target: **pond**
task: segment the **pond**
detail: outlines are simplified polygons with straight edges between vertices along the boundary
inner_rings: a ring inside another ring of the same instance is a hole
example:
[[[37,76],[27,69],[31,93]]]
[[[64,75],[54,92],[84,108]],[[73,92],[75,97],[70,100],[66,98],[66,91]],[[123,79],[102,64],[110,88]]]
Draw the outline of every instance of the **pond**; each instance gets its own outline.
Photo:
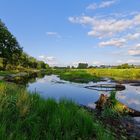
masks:
[[[79,104],[89,106],[94,108],[95,106],[94,102],[96,102],[99,98],[102,93],[104,94],[108,94],[109,96],[110,91],[106,91],[106,90],[103,91],[93,90],[85,88],[85,86],[88,86],[97,84],[101,84],[114,83],[107,79],[105,80],[107,81],[99,82],[95,83],[91,82],[87,84],[82,84],[69,82],[61,80],[55,75],[47,75],[42,78],[35,78],[37,79],[33,82],[29,82],[28,85],[27,89],[33,93],[34,92],[38,92],[41,96],[42,97],[47,99],[48,98],[53,98],[57,100],[61,99],[62,98],[70,99]],[[140,111],[140,86],[132,86],[129,84],[125,84],[126,89],[122,91],[117,91],[117,99],[121,102],[125,104],[129,107],[137,110]]]

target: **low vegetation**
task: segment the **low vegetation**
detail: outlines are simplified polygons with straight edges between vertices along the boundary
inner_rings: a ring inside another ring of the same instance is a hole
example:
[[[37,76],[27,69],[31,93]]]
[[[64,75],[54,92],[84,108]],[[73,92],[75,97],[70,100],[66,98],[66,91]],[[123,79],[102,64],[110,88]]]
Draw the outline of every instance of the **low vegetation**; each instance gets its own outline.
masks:
[[[95,76],[90,74],[83,70],[77,70],[63,69],[57,69],[53,71],[53,73],[58,75],[60,78],[60,79],[72,82],[81,83],[87,83],[92,81],[95,82],[100,81],[100,77]]]
[[[118,79],[129,79],[127,80],[132,79],[130,80],[140,79],[140,69],[130,68],[132,69],[110,69],[107,68],[103,69],[87,69],[86,72],[93,75],[98,76],[105,77],[109,77],[117,80]]]
[[[74,103],[72,101],[68,101],[62,98],[59,103],[52,99],[48,99],[46,100],[41,98],[36,94],[29,94],[25,89],[21,87],[17,87],[17,86],[13,84],[9,84],[1,82],[0,85],[0,125],[0,139],[5,140],[34,140],[32,139],[39,140],[56,140],[54,139],[63,140],[74,140],[81,139],[86,140],[95,139],[104,140],[109,139],[107,140],[113,139],[112,135],[102,126],[100,122],[96,121],[94,115],[91,116],[86,110],[79,107]]]

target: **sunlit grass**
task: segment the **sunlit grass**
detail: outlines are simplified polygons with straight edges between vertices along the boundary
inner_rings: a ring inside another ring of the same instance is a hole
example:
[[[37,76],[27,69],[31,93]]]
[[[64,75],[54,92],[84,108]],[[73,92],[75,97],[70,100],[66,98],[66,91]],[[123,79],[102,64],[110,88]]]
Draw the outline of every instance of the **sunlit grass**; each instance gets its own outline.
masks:
[[[110,69],[104,68],[106,69],[87,69],[86,71],[90,74],[98,76],[106,77],[110,77],[116,79],[121,79],[119,80],[124,79],[132,79],[130,80],[140,79],[140,69],[133,69],[135,68],[129,69]]]
[[[68,70],[63,69],[65,70],[61,70],[57,69],[59,70],[54,70],[54,74],[55,74],[59,75],[60,79],[61,79],[72,82],[81,83],[85,83],[92,82],[90,81],[96,82],[100,80],[100,78],[94,75],[92,75],[88,73],[84,70],[72,70],[68,69]]]
[[[104,140],[108,139],[109,140],[113,138],[109,131],[105,130],[101,123],[97,121],[94,115],[89,114],[86,110],[79,107],[74,102],[63,99],[59,101],[59,103],[52,99],[47,99],[47,100],[40,98],[40,96],[36,94],[29,94],[23,87],[18,87],[14,84],[0,83],[0,139],[3,140],[60,140],[76,140],[80,139],[85,140],[95,139]]]

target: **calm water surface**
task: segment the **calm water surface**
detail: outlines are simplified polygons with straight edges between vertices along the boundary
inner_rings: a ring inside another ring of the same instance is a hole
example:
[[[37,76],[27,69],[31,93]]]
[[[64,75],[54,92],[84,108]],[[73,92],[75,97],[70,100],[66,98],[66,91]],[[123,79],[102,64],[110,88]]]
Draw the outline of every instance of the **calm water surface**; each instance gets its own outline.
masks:
[[[37,92],[44,98],[53,98],[57,100],[61,99],[62,98],[70,99],[74,101],[79,104],[87,105],[88,106],[93,107],[95,106],[94,102],[96,102],[99,98],[101,93],[108,94],[109,96],[109,92],[105,91],[100,91],[88,89],[84,88],[85,86],[90,85],[102,83],[107,83],[111,82],[109,80],[105,82],[92,83],[92,82],[88,84],[80,84],[68,82],[61,80],[55,75],[50,75],[52,76],[44,76],[46,77],[39,79],[38,77],[34,83],[29,83],[28,90],[32,92]],[[132,108],[140,111],[140,87],[131,86],[128,84],[126,84],[126,89],[122,91],[118,91],[117,94],[117,98],[118,100]]]

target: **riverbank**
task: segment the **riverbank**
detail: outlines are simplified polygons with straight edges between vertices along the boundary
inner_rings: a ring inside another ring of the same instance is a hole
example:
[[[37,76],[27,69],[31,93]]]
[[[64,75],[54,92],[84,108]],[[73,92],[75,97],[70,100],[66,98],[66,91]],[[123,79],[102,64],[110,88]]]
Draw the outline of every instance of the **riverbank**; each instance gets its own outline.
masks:
[[[14,77],[21,76],[29,74],[42,72],[45,74],[49,75],[54,74],[59,76],[60,78],[60,79],[72,82],[79,83],[84,83],[95,82],[104,81],[107,77],[118,83],[122,84],[129,83],[133,83],[133,85],[135,85],[139,86],[140,84],[140,69],[104,69],[68,69],[55,69],[52,68],[44,70],[30,69],[26,69],[22,71],[0,71],[0,79],[1,81],[4,77],[9,76]]]
[[[68,101],[64,99],[59,101],[59,103],[52,99],[42,99],[39,95],[35,94],[31,94],[27,92],[25,88],[18,86],[18,87],[14,84],[10,84],[1,82],[0,85],[0,125],[0,139],[5,140],[9,139],[14,140],[24,139],[25,140],[40,139],[44,140],[45,139],[56,139],[60,140],[71,139],[75,140],[78,139],[87,140],[94,139],[107,140],[105,139],[112,140],[113,138],[110,129],[105,129],[101,122],[98,121],[95,116],[84,109],[79,107],[74,103],[72,101]]]
[[[13,82],[13,83],[26,85],[29,81],[33,80],[34,81],[36,77],[40,77],[41,78],[46,74],[46,70],[43,70],[39,69],[41,70],[35,69],[26,69],[23,71],[15,71],[17,70],[11,71],[0,71],[0,81]]]
[[[92,81],[93,82],[97,82],[101,80],[101,78],[97,76],[93,75],[92,75],[88,73],[84,70],[80,70],[68,69],[52,69],[52,74],[54,74],[58,75],[61,80],[62,80],[78,83],[88,83]]]
[[[107,78],[109,78],[118,83],[122,83],[123,84],[127,83],[131,83],[131,82],[136,84],[137,83],[140,83],[140,69],[130,68],[132,69],[110,69],[105,68],[99,69],[100,68],[96,68],[94,69],[52,69],[48,72],[51,74],[55,74],[59,76],[60,78],[60,79],[73,82],[79,83],[83,83],[94,82],[103,81]],[[136,85],[140,85],[138,84]]]
[[[113,79],[114,80],[121,81],[125,81],[125,80],[129,81],[133,81],[136,80],[134,81],[138,80],[136,81],[140,80],[140,69],[133,68],[127,69],[121,69],[105,68],[100,69],[96,68],[98,69],[85,69],[86,72],[92,75],[98,76],[101,77],[108,77]]]

